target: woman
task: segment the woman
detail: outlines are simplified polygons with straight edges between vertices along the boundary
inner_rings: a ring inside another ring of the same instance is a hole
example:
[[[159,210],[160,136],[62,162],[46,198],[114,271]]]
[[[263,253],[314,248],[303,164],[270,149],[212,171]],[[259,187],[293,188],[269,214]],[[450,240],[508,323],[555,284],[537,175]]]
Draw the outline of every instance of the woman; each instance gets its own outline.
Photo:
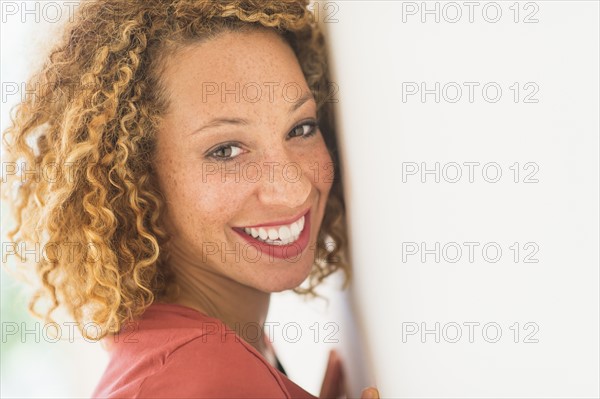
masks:
[[[5,136],[13,161],[22,159],[46,172],[48,164],[62,172],[50,179],[31,176],[20,183],[17,207],[18,225],[12,240],[44,241],[47,254],[36,267],[43,286],[30,304],[31,309],[48,318],[55,307],[66,306],[80,326],[89,321],[100,327],[93,339],[104,339],[112,358],[93,395],[97,397],[313,397],[288,379],[262,330],[268,310],[270,293],[290,289],[309,294],[326,277],[340,268],[347,273],[343,201],[332,125],[323,38],[305,1],[221,1],[99,0],[86,2],[66,31],[63,43],[53,50],[42,72],[32,79],[41,89],[19,106],[13,124]],[[333,361],[320,396],[340,396],[339,362]],[[75,245],[74,256],[61,256],[60,245]],[[37,299],[49,297],[53,306],[40,312]],[[377,393],[371,388],[363,396]],[[298,287],[308,278],[308,286]]]

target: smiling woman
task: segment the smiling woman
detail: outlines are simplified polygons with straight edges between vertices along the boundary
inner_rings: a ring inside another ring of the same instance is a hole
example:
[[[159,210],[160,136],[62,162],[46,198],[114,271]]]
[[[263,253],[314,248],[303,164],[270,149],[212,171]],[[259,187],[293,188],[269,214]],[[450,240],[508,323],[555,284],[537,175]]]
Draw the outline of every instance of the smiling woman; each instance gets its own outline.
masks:
[[[223,33],[209,41],[188,47],[171,56],[162,74],[169,105],[157,130],[156,143],[156,176],[167,205],[164,222],[173,239],[166,245],[179,293],[176,302],[215,316],[232,326],[238,324],[238,333],[248,342],[253,342],[243,335],[255,332],[243,327],[248,323],[264,323],[271,293],[297,287],[310,274],[315,258],[315,246],[309,247],[309,241],[316,241],[332,183],[313,179],[311,165],[330,165],[331,158],[324,140],[317,127],[317,106],[312,98],[296,109],[276,90],[272,103],[266,96],[255,102],[221,100],[220,96],[202,102],[202,82],[222,82],[233,87],[236,82],[297,82],[305,92],[310,93],[293,51],[275,32],[254,30]],[[190,136],[195,127],[226,116],[233,117],[240,123],[223,123],[203,128]],[[299,180],[289,181],[282,169],[291,163],[299,168]],[[219,170],[228,170],[227,174],[206,174],[206,163],[216,163]],[[257,166],[255,175],[241,174],[242,167],[251,163]],[[257,350],[265,354],[266,348],[263,340],[254,342]],[[268,163],[273,166],[271,176],[260,167]],[[309,127],[307,135],[301,128],[305,126]]]
[[[12,241],[42,243],[46,253],[33,266],[42,284],[30,304],[32,311],[51,321],[53,310],[64,306],[78,323],[84,336],[105,342],[112,358],[93,395],[102,397],[312,397],[287,378],[263,330],[271,293],[292,289],[301,294],[314,294],[314,287],[339,268],[348,274],[344,205],[330,105],[327,99],[329,85],[323,39],[306,1],[222,1],[94,0],[85,2],[65,32],[63,42],[53,49],[43,69],[28,84],[38,90],[18,106],[12,124],[4,135],[11,163],[25,165],[25,171],[68,168],[73,172],[51,177],[13,172],[2,191],[12,202],[18,225],[11,235]],[[323,385],[322,396],[339,396],[339,363]],[[60,247],[67,244],[75,250],[63,257]],[[93,322],[99,329],[81,328]]]

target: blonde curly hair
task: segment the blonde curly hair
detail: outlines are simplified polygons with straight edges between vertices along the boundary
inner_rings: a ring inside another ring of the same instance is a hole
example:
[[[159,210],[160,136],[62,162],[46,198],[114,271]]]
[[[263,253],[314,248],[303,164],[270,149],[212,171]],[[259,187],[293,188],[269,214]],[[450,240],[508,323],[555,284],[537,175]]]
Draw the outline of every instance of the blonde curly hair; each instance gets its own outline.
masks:
[[[122,328],[123,324],[140,316],[154,300],[169,296],[173,287],[173,275],[166,260],[164,247],[169,237],[160,217],[166,208],[154,172],[155,134],[159,120],[167,105],[159,74],[169,54],[184,46],[226,31],[266,27],[278,32],[294,50],[309,86],[317,101],[319,124],[335,166],[335,176],[317,243],[316,258],[306,286],[295,288],[296,293],[316,295],[314,288],[333,272],[342,269],[348,282],[349,274],[346,250],[345,208],[332,113],[331,82],[328,76],[324,39],[307,0],[266,1],[262,0],[91,0],[83,3],[72,22],[68,24],[61,42],[52,50],[42,69],[29,80],[28,87],[35,87],[35,93],[22,101],[11,116],[11,125],[4,133],[9,165],[22,165],[28,173],[7,173],[2,192],[12,207],[17,226],[7,235],[15,243],[42,243],[45,253],[34,262],[34,273],[40,281],[28,306],[37,317],[53,320],[51,313],[62,305],[77,322],[83,335],[89,339],[99,339]],[[86,322],[93,322],[100,326],[100,333],[92,336],[80,327]],[[41,298],[49,301],[42,311],[37,308]],[[62,246],[67,243],[71,249],[67,257]],[[24,258],[17,244],[15,253]]]

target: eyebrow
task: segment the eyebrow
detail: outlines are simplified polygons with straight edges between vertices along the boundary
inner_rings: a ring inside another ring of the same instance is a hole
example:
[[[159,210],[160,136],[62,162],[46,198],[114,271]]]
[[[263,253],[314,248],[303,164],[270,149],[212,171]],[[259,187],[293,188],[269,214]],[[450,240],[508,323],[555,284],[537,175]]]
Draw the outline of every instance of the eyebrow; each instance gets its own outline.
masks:
[[[218,117],[211,120],[207,123],[190,133],[190,136],[195,134],[203,130],[223,125],[249,125],[249,120],[242,118],[222,117]],[[314,97],[311,91],[306,91],[303,95],[293,102],[287,114],[290,115],[296,111],[309,100],[315,101]]]

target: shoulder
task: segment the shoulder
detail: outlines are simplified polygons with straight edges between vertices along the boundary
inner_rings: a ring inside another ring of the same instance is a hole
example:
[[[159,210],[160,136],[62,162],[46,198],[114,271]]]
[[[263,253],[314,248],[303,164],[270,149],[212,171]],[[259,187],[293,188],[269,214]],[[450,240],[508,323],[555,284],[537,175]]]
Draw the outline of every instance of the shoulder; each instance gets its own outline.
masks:
[[[278,398],[287,397],[285,386],[275,370],[271,367],[245,343],[233,338],[214,335],[209,336],[205,335],[194,339],[180,346],[168,355],[161,367],[153,374],[146,376],[139,389],[139,397],[193,397],[228,398],[237,397]]]
[[[224,397],[290,397],[285,384],[277,371],[253,348],[217,319],[210,318],[191,309],[174,305],[153,306],[143,319],[127,332],[123,331],[117,339],[110,342],[111,352],[110,363],[95,392],[93,397],[175,397],[179,398]]]

